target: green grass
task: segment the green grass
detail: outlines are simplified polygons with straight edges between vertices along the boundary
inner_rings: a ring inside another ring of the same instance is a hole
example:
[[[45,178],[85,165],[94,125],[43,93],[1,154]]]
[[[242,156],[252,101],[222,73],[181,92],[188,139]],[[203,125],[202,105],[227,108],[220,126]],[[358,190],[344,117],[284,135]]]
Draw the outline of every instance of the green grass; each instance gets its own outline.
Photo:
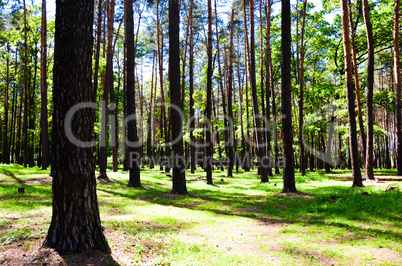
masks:
[[[119,262],[125,265],[135,265],[152,261],[152,265],[305,265],[348,264],[352,261],[357,264],[397,265],[402,263],[402,203],[401,182],[397,191],[385,191],[386,185],[361,188],[351,188],[351,181],[342,181],[351,171],[337,170],[328,176],[322,171],[308,172],[305,177],[296,174],[297,189],[305,193],[301,195],[281,194],[282,176],[270,177],[270,184],[260,184],[256,171],[235,173],[233,178],[221,177],[226,173],[219,171],[214,171],[214,186],[209,186],[197,177],[205,175],[203,171],[198,171],[194,175],[187,173],[189,196],[170,195],[171,185],[170,177],[156,169],[141,169],[142,189],[127,188],[128,174],[120,170],[116,173],[108,172],[112,183],[98,183],[98,197],[102,222],[109,235],[111,248],[124,247],[126,260]],[[47,176],[49,172],[13,165],[0,165],[0,244],[5,245],[23,240],[30,245],[30,241],[43,238],[49,225],[51,212],[51,184],[40,179]],[[394,170],[376,170],[375,175],[386,175],[395,174]],[[17,194],[17,188],[24,186],[25,194]]]

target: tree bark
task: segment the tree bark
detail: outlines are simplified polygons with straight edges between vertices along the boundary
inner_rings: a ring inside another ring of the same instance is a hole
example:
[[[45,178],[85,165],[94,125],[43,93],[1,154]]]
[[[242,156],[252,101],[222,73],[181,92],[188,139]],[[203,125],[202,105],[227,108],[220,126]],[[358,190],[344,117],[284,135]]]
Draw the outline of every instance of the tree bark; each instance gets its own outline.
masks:
[[[358,113],[358,117],[361,139],[362,143],[362,147],[363,161],[365,165],[366,159],[366,136],[364,128],[364,124],[362,116],[361,106],[360,91],[359,77],[358,70],[356,54],[355,38],[355,28],[353,25],[351,6],[350,0],[348,0],[349,10],[349,15],[351,34],[351,39],[352,57],[353,63],[355,84],[356,94],[357,107]]]
[[[135,64],[134,31],[133,14],[133,7],[131,1],[126,0],[124,3],[125,15],[125,35],[127,50],[126,54],[127,58],[127,83],[126,87],[127,93],[127,116],[126,120],[127,132],[129,163],[129,178],[128,187],[141,187],[140,172],[140,146],[138,140],[137,129],[135,91],[135,80],[134,76]]]
[[[183,150],[182,120],[181,116],[182,112],[182,107],[180,85],[180,45],[179,36],[180,30],[179,26],[180,22],[180,17],[178,0],[169,0],[169,76],[170,84],[171,104],[175,106],[178,110],[170,107],[170,123],[173,141],[172,146],[173,175],[172,178],[173,184],[171,194],[187,194],[185,174],[185,166]]]
[[[368,70],[367,81],[367,92],[366,96],[367,104],[366,102],[367,118],[367,142],[365,172],[366,178],[373,180],[374,179],[373,166],[374,135],[373,122],[373,102],[374,80],[374,46],[372,25],[370,20],[368,0],[363,0],[364,19],[365,23],[367,36],[368,54]]]
[[[300,159],[300,171],[302,176],[305,176],[306,172],[306,168],[304,150],[303,135],[304,117],[303,119],[304,99],[304,36],[305,28],[306,14],[307,0],[304,0],[303,7],[302,31],[301,35],[300,52],[300,57],[299,80],[300,89],[299,102],[299,145],[300,155],[299,153]]]
[[[94,8],[94,1],[81,1],[75,0],[67,2],[60,0],[56,0],[56,18],[54,81],[53,101],[54,105],[52,134],[53,148],[52,160],[53,178],[53,208],[52,219],[47,236],[44,242],[44,246],[54,248],[59,252],[68,253],[79,253],[86,250],[95,249],[106,252],[110,250],[101,226],[96,192],[95,163],[93,155],[93,149],[77,143],[73,144],[67,135],[69,131],[80,141],[93,145],[93,139],[95,116],[95,112],[87,107],[79,110],[71,120],[71,126],[66,132],[65,127],[66,116],[71,108],[77,104],[91,101],[92,97],[91,79],[92,65],[91,59],[92,55],[92,32]]]
[[[363,186],[361,174],[360,169],[360,163],[357,144],[357,139],[355,111],[355,105],[354,88],[352,72],[352,67],[350,47],[348,13],[347,0],[341,0],[342,14],[342,26],[343,42],[344,50],[345,70],[345,74],[347,94],[348,113],[349,121],[349,130],[350,152],[350,156],[353,175],[353,186],[359,187]]]
[[[191,163],[190,167],[190,171],[193,175],[196,169],[196,158],[195,153],[196,151],[194,133],[195,125],[195,121],[194,112],[195,114],[194,105],[194,62],[194,45],[193,22],[193,0],[191,0],[190,5],[190,32],[189,40],[190,44],[189,67],[189,78],[190,108],[189,116],[190,122],[189,130],[190,132],[190,159]],[[219,55],[219,49],[218,52]]]
[[[6,68],[6,78],[5,99],[5,104],[4,108],[5,108],[4,126],[4,130],[3,151],[3,163],[8,164],[10,163],[10,154],[9,135],[9,130],[8,126],[9,122],[8,120],[9,116],[9,86],[10,82],[9,77],[9,69],[10,65],[9,58],[10,48],[8,43],[7,45],[7,49]]]
[[[221,60],[220,51],[220,47],[219,40],[220,42],[218,31],[218,21],[216,18],[215,22],[217,46],[218,67],[219,77],[219,85],[222,98],[222,102],[224,121],[224,126],[225,144],[227,155],[228,153],[228,148],[227,146],[230,140],[228,126],[227,112],[226,105],[226,99],[225,95],[224,90],[223,80],[225,80],[222,76]],[[227,175],[228,177],[232,177],[232,173],[230,167],[228,167],[227,171]],[[215,6],[215,14],[217,17],[217,1],[215,0],[214,4]]]
[[[251,85],[252,103],[253,109],[254,127],[256,142],[256,146],[260,163],[260,167],[261,183],[265,183],[269,182],[267,168],[268,164],[265,152],[263,139],[263,135],[261,129],[261,118],[258,106],[258,100],[256,84],[255,61],[255,37],[254,14],[254,0],[250,0],[250,69]]]
[[[27,11],[26,6],[26,2],[25,0],[23,1],[24,11],[24,104],[23,125],[23,130],[24,140],[23,144],[24,156],[24,163],[23,163],[25,168],[27,167],[28,159],[28,113],[29,115],[28,106],[28,47],[27,26],[28,28],[27,21],[27,17],[26,19]]]
[[[233,46],[234,24],[234,6],[232,6],[231,17],[230,30],[229,53],[229,65],[228,82],[227,80],[228,88],[227,94],[228,98],[227,102],[228,108],[228,118],[230,122],[233,122],[232,96],[233,90],[233,56],[234,58],[233,51]],[[228,177],[233,175],[232,173],[234,164],[233,147],[233,138],[234,134],[233,127],[229,124],[227,129],[228,131],[228,159],[229,164],[228,165]]]
[[[106,4],[107,14],[107,39],[108,37],[107,45],[106,70],[105,74],[104,89],[102,101],[101,116],[101,127],[99,163],[99,179],[109,179],[106,172],[107,164],[107,135],[108,116],[109,102],[110,92],[113,88],[113,50],[112,52],[113,44],[113,30],[114,16],[115,0],[107,0]]]
[[[281,97],[282,111],[282,121],[283,143],[283,151],[285,162],[283,173],[283,188],[282,192],[297,192],[295,184],[294,162],[293,145],[292,123],[291,86],[291,23],[290,4],[290,0],[284,0],[282,3],[282,22],[281,26],[282,46],[281,51],[282,55],[281,59],[282,77],[282,93]]]
[[[213,128],[211,118],[211,112],[212,82],[212,76],[213,72],[212,59],[212,7],[211,0],[208,0],[208,33],[207,54],[208,58],[207,75],[207,93],[206,116],[207,120],[206,135],[206,174],[207,184],[211,185],[213,184],[212,175],[212,169],[211,165],[213,157],[212,148],[213,144],[211,140],[211,132]]]
[[[402,116],[401,111],[402,113],[401,106],[401,77],[399,59],[399,20],[400,0],[395,0],[394,17],[394,67],[396,98],[396,121],[397,143],[397,171],[399,176],[402,176]]]
[[[271,91],[273,88],[273,84],[269,81],[271,81],[271,73],[272,69],[270,68],[271,62],[271,48],[270,44],[271,26],[271,0],[265,0],[266,26],[266,40],[265,63],[265,76],[266,74],[265,82],[266,92],[265,96],[266,100],[266,118],[267,122],[266,129],[266,150],[267,158],[269,161],[269,165],[267,170],[268,172],[268,176],[273,176],[272,169],[271,144],[271,132],[270,128],[271,128],[270,122],[271,118],[270,101]]]
[[[41,136],[42,154],[41,159],[42,170],[47,170],[49,163],[49,151],[48,128],[48,111],[47,106],[48,102],[47,97],[47,40],[47,29],[46,6],[46,0],[42,0],[42,13],[41,36],[41,96]]]

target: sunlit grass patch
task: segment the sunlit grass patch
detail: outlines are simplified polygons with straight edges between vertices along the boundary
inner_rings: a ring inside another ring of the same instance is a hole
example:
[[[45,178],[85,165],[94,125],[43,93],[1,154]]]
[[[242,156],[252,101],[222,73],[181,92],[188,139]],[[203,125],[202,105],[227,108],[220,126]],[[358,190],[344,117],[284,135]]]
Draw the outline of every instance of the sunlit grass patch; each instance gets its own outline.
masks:
[[[296,173],[297,189],[303,193],[297,194],[287,193],[282,195],[282,175],[270,176],[270,183],[261,184],[255,169],[250,172],[239,171],[229,178],[221,171],[213,172],[215,186],[206,185],[205,173],[199,168],[194,175],[187,173],[189,195],[170,195],[172,181],[169,173],[157,169],[141,169],[142,189],[127,188],[128,174],[120,169],[115,173],[108,171],[110,182],[97,181],[97,189],[102,223],[112,249],[124,255],[125,259],[119,262],[124,265],[139,265],[147,263],[153,265],[313,265],[346,264],[353,260],[360,264],[385,264],[397,265],[402,259],[402,220],[400,216],[402,205],[401,189],[385,191],[386,186],[374,186],[362,188],[351,188],[351,180],[344,181],[332,177],[338,175],[350,176],[350,171],[334,171],[329,177],[324,171],[308,172],[305,178]],[[0,165],[0,238],[3,246],[22,242],[25,247],[30,248],[34,242],[44,238],[50,222],[52,202],[51,181],[48,172],[14,165]],[[18,187],[25,187],[24,193],[18,193]]]

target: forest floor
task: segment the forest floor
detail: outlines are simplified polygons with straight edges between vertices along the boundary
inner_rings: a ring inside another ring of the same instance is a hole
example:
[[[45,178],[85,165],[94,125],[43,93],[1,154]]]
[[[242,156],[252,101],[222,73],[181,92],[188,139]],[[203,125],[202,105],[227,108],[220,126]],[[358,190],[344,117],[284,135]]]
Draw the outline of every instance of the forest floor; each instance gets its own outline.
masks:
[[[189,196],[170,195],[171,178],[157,169],[143,169],[141,173],[143,189],[127,188],[128,174],[122,171],[108,173],[111,182],[98,182],[97,190],[102,223],[111,251],[110,255],[97,252],[75,255],[60,255],[54,250],[41,247],[51,220],[52,203],[51,180],[47,172],[34,168],[28,169],[15,165],[0,165],[0,265],[301,265],[402,265],[402,182],[367,182],[365,188],[351,188],[350,171],[336,170],[328,176],[322,171],[308,172],[304,178],[296,174],[297,189],[302,193],[280,193],[282,186],[282,177],[278,175],[270,178],[270,184],[260,184],[256,171],[234,173],[234,177],[228,178],[220,171],[214,171],[214,186],[206,185],[203,171],[198,171],[194,174],[187,174]],[[395,175],[395,170],[377,170],[376,175]],[[20,187],[25,187],[25,193],[17,193]]]

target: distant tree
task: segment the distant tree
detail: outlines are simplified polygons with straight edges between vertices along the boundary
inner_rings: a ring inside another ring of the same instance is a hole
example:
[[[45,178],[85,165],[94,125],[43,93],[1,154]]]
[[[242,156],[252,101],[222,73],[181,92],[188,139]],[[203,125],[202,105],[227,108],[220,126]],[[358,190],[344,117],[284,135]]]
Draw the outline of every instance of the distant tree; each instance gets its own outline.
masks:
[[[115,0],[106,0],[107,18],[107,48],[106,67],[104,87],[102,102],[101,115],[101,132],[100,143],[99,166],[99,174],[98,178],[103,179],[109,179],[106,172],[107,164],[107,153],[106,140],[107,136],[108,114],[110,92],[114,89],[113,86],[113,38],[114,22],[114,18]]]
[[[42,156],[42,160],[41,162],[43,170],[47,169],[49,164],[49,150],[48,127],[48,110],[47,106],[48,102],[47,97],[47,35],[47,29],[46,6],[46,0],[42,0],[42,9],[41,32],[41,78],[40,82],[41,90],[41,136]]]
[[[194,116],[195,112],[194,107],[194,45],[193,22],[193,0],[190,1],[189,20],[190,27],[189,40],[189,80],[189,105],[190,111],[189,109],[190,129],[189,127],[190,135],[190,159],[191,163],[190,168],[190,173],[194,173],[196,169],[196,158],[195,154],[196,152],[194,132],[195,123]]]
[[[401,96],[401,76],[399,60],[399,18],[400,2],[399,0],[395,0],[394,17],[394,70],[396,93],[396,120],[397,142],[397,163],[398,175],[402,176],[402,131]]]
[[[169,0],[169,76],[170,84],[171,104],[176,106],[178,110],[174,108],[170,108],[170,114],[169,116],[173,142],[172,147],[173,174],[172,178],[173,184],[171,194],[187,194],[187,191],[185,175],[185,166],[183,148],[183,138],[181,113],[183,109],[182,106],[180,86],[180,48],[179,35],[180,31],[179,24],[180,26],[179,0]]]
[[[282,46],[281,50],[282,86],[281,105],[282,103],[282,120],[283,142],[283,152],[285,160],[285,165],[283,171],[283,188],[282,192],[297,192],[295,182],[293,144],[292,122],[291,83],[291,23],[290,4],[290,0],[284,0],[282,3],[282,22],[281,26]]]
[[[258,157],[259,157],[261,163],[260,165],[261,183],[265,183],[269,182],[268,175],[268,164],[265,150],[264,145],[263,137],[263,133],[261,129],[261,116],[259,111],[258,102],[257,90],[256,85],[255,48],[255,37],[254,14],[254,0],[250,0],[250,68],[251,90],[252,100],[254,123],[254,128],[256,140]]]
[[[108,244],[104,236],[101,225],[96,191],[95,164],[93,149],[73,144],[66,135],[68,131],[82,142],[92,142],[94,135],[95,111],[88,108],[82,108],[75,114],[71,121],[71,128],[65,129],[66,116],[72,107],[77,104],[91,101],[92,97],[91,79],[92,71],[92,40],[94,9],[94,0],[72,0],[67,2],[62,0],[56,0],[56,23],[54,63],[53,116],[52,141],[53,201],[52,220],[43,246],[54,248],[60,252],[79,253],[85,250],[94,249],[105,251],[109,251]]]
[[[302,140],[303,133],[304,113],[304,56],[304,38],[305,26],[306,14],[307,0],[304,0],[303,5],[303,13],[300,46],[298,45],[300,52],[299,51],[300,57],[300,63],[298,77],[298,81],[300,86],[299,103],[299,136],[300,168],[300,172],[303,177],[306,173],[306,166],[305,159],[304,144]],[[297,35],[299,34],[297,31]]]
[[[6,63],[6,75],[5,98],[5,103],[4,110],[5,108],[4,127],[4,135],[2,155],[2,162],[6,164],[10,164],[10,146],[8,130],[9,131],[8,125],[10,123],[8,122],[9,110],[9,95],[10,75],[9,71],[10,69],[10,60],[9,55],[8,56],[7,54]],[[7,53],[9,54],[10,48],[9,44],[7,44]]]

